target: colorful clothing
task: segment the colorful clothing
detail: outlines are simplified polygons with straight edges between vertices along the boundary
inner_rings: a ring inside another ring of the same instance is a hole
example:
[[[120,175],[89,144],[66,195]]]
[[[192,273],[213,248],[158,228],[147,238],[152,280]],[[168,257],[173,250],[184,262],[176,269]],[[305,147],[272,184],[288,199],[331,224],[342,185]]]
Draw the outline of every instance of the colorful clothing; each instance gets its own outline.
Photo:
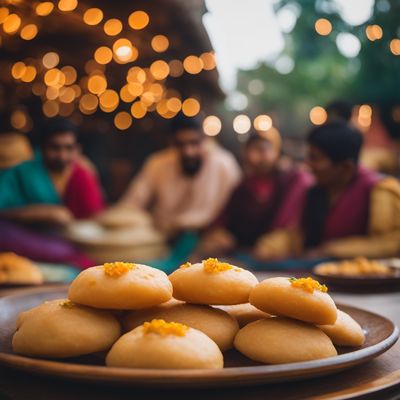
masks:
[[[149,208],[155,221],[162,230],[197,230],[205,227],[214,220],[229,197],[232,191],[239,181],[240,177],[240,169],[233,156],[225,150],[212,143],[208,143],[202,165],[197,174],[193,176],[188,176],[183,173],[178,153],[173,147],[159,152],[150,157],[139,174],[133,181],[125,196],[121,200],[120,205],[128,207]]]
[[[222,213],[213,226],[223,227],[233,234],[239,247],[245,247],[254,245],[258,238],[265,233],[278,229],[296,226],[299,221],[303,207],[306,193],[312,181],[309,174],[296,170],[278,171],[271,176],[250,176],[245,178],[234,192]]]

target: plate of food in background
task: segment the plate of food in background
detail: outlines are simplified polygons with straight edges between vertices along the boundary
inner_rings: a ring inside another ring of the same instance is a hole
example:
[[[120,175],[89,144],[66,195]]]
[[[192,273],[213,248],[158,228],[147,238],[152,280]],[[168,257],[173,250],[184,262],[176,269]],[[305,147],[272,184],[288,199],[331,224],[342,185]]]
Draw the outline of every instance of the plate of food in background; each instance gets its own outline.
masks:
[[[362,257],[358,257],[354,259],[320,264],[314,267],[313,273],[320,281],[329,285],[333,288],[338,290],[365,291],[396,291],[400,290],[400,259],[396,258],[375,260]]]
[[[34,286],[41,285],[45,283],[67,283],[73,280],[79,272],[77,269],[71,266],[56,264],[43,263],[35,262],[25,257],[20,256],[12,252],[0,252],[0,288],[8,288],[24,286]]]

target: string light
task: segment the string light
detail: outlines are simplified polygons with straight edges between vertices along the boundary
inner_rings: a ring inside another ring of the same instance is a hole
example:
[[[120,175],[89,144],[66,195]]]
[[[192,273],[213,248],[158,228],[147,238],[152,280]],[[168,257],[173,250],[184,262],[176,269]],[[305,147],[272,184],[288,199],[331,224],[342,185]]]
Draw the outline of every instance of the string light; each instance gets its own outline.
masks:
[[[79,108],[82,113],[88,115],[93,114],[96,110],[98,106],[98,97],[92,94],[86,94],[81,97],[79,104]]]
[[[205,118],[203,122],[203,129],[206,135],[211,136],[215,136],[219,134],[222,128],[222,124],[220,119],[217,116],[211,115]]]
[[[315,28],[316,32],[320,35],[325,36],[329,35],[332,31],[332,25],[330,21],[324,18],[319,18],[315,23]]]
[[[213,53],[209,52],[206,52],[202,54],[201,53],[200,58],[203,64],[203,69],[206,70],[212,70],[216,68],[215,56]]]
[[[103,19],[103,12],[101,9],[97,8],[90,8],[85,11],[85,12],[83,16],[83,19],[86,24],[91,26],[98,25]]]
[[[166,78],[168,76],[169,72],[170,71],[169,66],[165,61],[161,60],[156,60],[158,61],[153,62],[150,67],[150,71],[154,78],[158,80],[162,80]]]
[[[112,50],[109,48],[105,46],[101,46],[95,51],[94,55],[94,59],[95,59],[97,63],[102,64],[107,64],[112,60],[113,56]]]
[[[26,83],[32,82],[35,78],[37,74],[37,71],[35,67],[33,66],[27,66],[21,78],[22,81]]]
[[[147,111],[146,107],[139,101],[137,101],[133,103],[131,107],[131,113],[134,118],[139,119],[143,118],[146,115]]]
[[[169,45],[169,41],[167,37],[163,35],[157,35],[152,38],[151,43],[153,50],[159,53],[165,52],[168,49]]]
[[[184,71],[183,65],[181,61],[179,60],[172,60],[169,62],[170,74],[173,77],[178,77],[182,75]]]
[[[10,34],[15,34],[18,30],[20,28],[21,22],[21,18],[16,14],[9,14],[5,19],[3,23],[3,29],[5,33]]]
[[[9,15],[9,11],[8,8],[4,7],[0,7],[0,24],[4,23],[4,22],[8,16]]]
[[[272,126],[272,120],[270,116],[266,115],[258,115],[254,120],[253,124],[254,128],[258,131],[268,131]]]
[[[12,67],[11,72],[13,78],[16,79],[21,79],[24,74],[26,70],[26,66],[24,62],[18,61],[20,62],[16,62]]]
[[[128,19],[129,26],[133,29],[138,30],[144,29],[149,23],[150,19],[147,13],[143,11],[136,11],[132,13],[131,13]]]
[[[100,95],[102,93],[106,91],[107,87],[107,81],[104,76],[100,75],[93,75],[89,77],[87,85],[88,89],[91,93]]]
[[[54,8],[54,4],[51,2],[48,1],[44,2],[38,3],[35,9],[36,14],[39,16],[46,16],[50,14],[53,10]]]
[[[376,25],[368,25],[365,30],[367,38],[371,41],[379,40],[382,39],[383,35],[383,31],[381,27],[380,26],[375,24]]]
[[[203,67],[203,63],[201,59],[200,58],[193,55],[190,55],[184,59],[183,66],[186,71],[190,74],[196,74],[200,73]]]
[[[233,128],[237,134],[244,134],[248,132],[249,131],[251,127],[251,123],[250,118],[246,115],[243,114],[236,116],[233,121]]]
[[[31,40],[35,38],[38,32],[38,29],[36,25],[34,24],[29,24],[22,28],[22,29],[20,33],[21,38],[28,41],[29,40]]]
[[[182,107],[182,111],[185,116],[192,117],[198,114],[200,110],[200,104],[196,99],[192,98],[188,98],[183,102]]]
[[[67,12],[72,11],[77,8],[78,4],[78,1],[76,0],[59,0],[58,5],[59,10],[65,12]]]
[[[48,69],[56,67],[59,63],[59,59],[60,61],[58,54],[54,52],[49,52],[45,54],[42,59],[42,63],[44,66],[44,67]]]
[[[115,110],[117,107],[119,103],[119,98],[118,93],[113,90],[110,89],[106,90],[100,95],[99,100],[100,107],[103,111],[107,112],[111,112]]]
[[[104,26],[103,28],[105,33],[110,36],[115,36],[119,34],[122,30],[123,26],[121,21],[117,19],[113,18],[105,22]]]
[[[114,118],[114,125],[120,130],[125,130],[129,128],[132,124],[132,118],[130,114],[126,112],[120,112],[116,114]]]
[[[309,115],[310,121],[315,125],[321,125],[326,122],[327,118],[327,114],[326,110],[322,107],[320,106],[316,106],[311,109]]]
[[[389,44],[390,50],[394,55],[399,56],[400,54],[400,39],[396,38],[390,41],[390,46]]]

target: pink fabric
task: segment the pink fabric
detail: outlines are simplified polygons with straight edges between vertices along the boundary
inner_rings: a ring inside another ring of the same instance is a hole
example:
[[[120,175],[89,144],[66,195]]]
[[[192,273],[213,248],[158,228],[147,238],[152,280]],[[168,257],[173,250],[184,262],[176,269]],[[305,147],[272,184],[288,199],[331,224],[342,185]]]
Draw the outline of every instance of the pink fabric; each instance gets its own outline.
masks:
[[[360,168],[356,176],[346,191],[343,192],[336,202],[331,208],[327,217],[323,237],[324,241],[328,241],[345,237],[359,235],[365,235],[367,231],[368,225],[370,202],[370,196],[372,188],[378,182],[379,177],[376,173]]]
[[[81,219],[88,218],[98,213],[103,210],[105,206],[99,182],[94,174],[86,168],[78,164],[75,164],[73,171],[69,180],[62,200],[64,204],[72,213],[76,218]]]

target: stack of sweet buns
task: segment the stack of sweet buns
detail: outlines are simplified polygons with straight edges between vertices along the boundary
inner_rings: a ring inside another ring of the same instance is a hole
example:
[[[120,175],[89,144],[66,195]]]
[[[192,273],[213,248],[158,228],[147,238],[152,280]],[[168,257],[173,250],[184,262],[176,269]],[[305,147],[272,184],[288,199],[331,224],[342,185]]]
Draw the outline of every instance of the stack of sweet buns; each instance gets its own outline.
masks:
[[[224,368],[224,351],[234,348],[253,361],[270,364],[288,363],[326,358],[338,355],[335,346],[361,346],[365,339],[362,329],[350,316],[337,309],[325,286],[310,278],[270,278],[260,283],[252,273],[242,268],[211,258],[195,264],[186,263],[168,277],[164,272],[145,265],[121,262],[108,263],[82,271],[70,285],[67,299],[49,301],[20,314],[12,344],[15,352],[34,357],[65,358],[100,352],[106,354],[105,364],[112,367],[170,369]]]

